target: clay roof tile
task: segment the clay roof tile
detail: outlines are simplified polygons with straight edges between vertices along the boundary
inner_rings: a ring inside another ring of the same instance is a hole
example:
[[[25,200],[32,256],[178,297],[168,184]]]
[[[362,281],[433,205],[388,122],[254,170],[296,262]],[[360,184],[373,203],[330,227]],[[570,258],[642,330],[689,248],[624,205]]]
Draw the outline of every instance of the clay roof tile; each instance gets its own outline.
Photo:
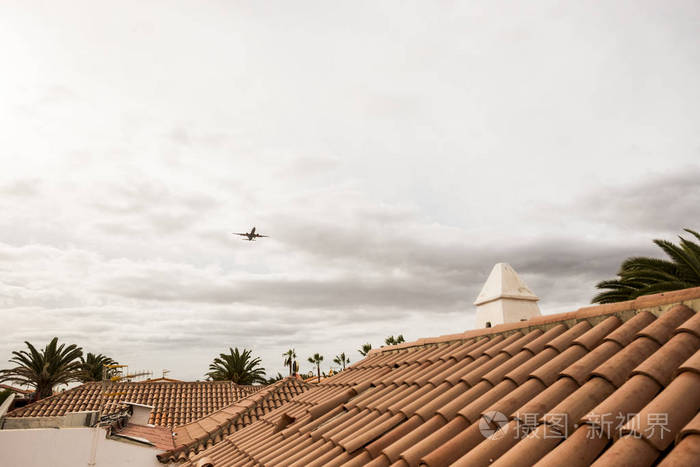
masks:
[[[696,356],[698,317],[690,308],[700,303],[700,288],[615,304],[583,308],[573,312],[538,317],[531,320],[426,339],[373,350],[367,358],[287,402],[296,392],[287,389],[267,396],[247,413],[252,423],[244,428],[239,419],[228,428],[196,443],[212,446],[197,455],[190,448],[187,455],[198,459],[205,454],[223,465],[333,465],[358,466],[419,465],[481,465],[493,462],[502,465],[558,465],[563,458],[571,467],[596,461],[647,462],[674,458],[691,460],[693,441],[700,438],[688,418],[699,412],[690,387],[700,375],[700,356]],[[659,445],[651,436],[638,439],[603,430],[600,420],[593,419],[603,411],[617,411],[623,416],[643,417],[652,410],[668,412],[675,447]],[[504,436],[485,438],[481,427],[498,428],[494,411],[505,414]],[[295,420],[274,435],[274,426],[284,413]],[[202,409],[216,403],[223,394],[213,393],[203,399]],[[560,436],[543,439],[536,436],[522,437],[524,428],[541,436],[547,433]],[[226,410],[209,419],[219,422]],[[350,398],[338,396],[351,389]],[[686,395],[670,397],[672,391]],[[270,407],[281,407],[266,414]],[[322,415],[312,417],[317,409]]]
[[[696,414],[686,426],[684,426],[679,435],[679,439],[690,434],[700,435],[700,413]]]
[[[568,328],[563,324],[557,324],[537,338],[527,344],[523,348],[529,351],[533,355],[539,353],[543,349],[545,345],[549,343],[555,338],[566,332]]]
[[[605,379],[616,387],[620,387],[627,379],[635,367],[661,347],[657,342],[645,336],[640,336],[630,344],[596,368],[591,374]]]
[[[686,371],[693,372],[700,375],[700,352],[696,352],[692,356],[687,359],[684,363],[679,366],[678,370],[676,370],[675,375]]]
[[[656,380],[661,387],[668,385],[672,378],[674,371],[700,348],[700,338],[692,334],[686,332],[677,334],[673,337],[657,351],[635,368],[632,374],[644,374]]]
[[[611,467],[609,466],[632,467],[642,465],[652,465],[659,455],[659,452],[648,443],[641,439],[630,436],[624,436],[616,442],[601,455],[592,465],[596,467]]]
[[[691,436],[686,437],[677,444],[674,448],[658,465],[658,467],[669,467],[688,466],[696,464],[700,456],[700,435],[695,434]]]
[[[677,333],[685,332],[690,333],[700,338],[700,313],[696,313],[684,322],[679,326],[677,328],[674,332]]]
[[[521,339],[524,335],[519,331],[515,332],[504,339],[498,342],[494,342],[492,339],[493,344],[484,350],[483,354],[488,356],[492,358],[502,351],[505,348]]]
[[[564,441],[535,464],[536,467],[556,467],[562,465],[562,459],[566,459],[566,463],[567,467],[584,467],[589,466],[606,446],[608,439],[600,435],[591,425],[583,425]]]
[[[661,345],[667,341],[680,325],[692,317],[695,313],[692,309],[684,305],[676,305],[669,310],[654,322],[640,331],[639,335],[643,335],[655,340]]]
[[[562,435],[567,435],[572,432],[583,416],[614,392],[615,387],[606,380],[602,378],[593,378],[550,410],[543,417],[543,421],[549,424]]]
[[[595,407],[587,414],[582,417],[582,421],[593,426],[608,439],[617,438],[623,421],[634,415],[651,400],[662,387],[654,380],[642,374],[634,376],[626,382],[615,392]]]
[[[614,341],[621,347],[623,347],[630,343],[635,336],[637,332],[644,328],[653,322],[656,318],[653,314],[646,311],[637,314],[622,325],[610,333],[605,339],[607,341]]]
[[[570,346],[573,341],[591,329],[593,327],[586,321],[581,321],[560,335],[554,338],[544,345],[547,347],[552,347],[561,353]]]
[[[591,372],[605,362],[619,351],[621,347],[616,341],[606,340],[592,351],[585,355],[579,360],[566,368],[560,372],[560,377],[563,376],[570,378],[579,385],[583,385],[591,374]]]
[[[525,345],[531,342],[543,334],[543,331],[536,329],[529,332],[505,347],[500,351],[506,353],[511,356],[515,355],[521,351]]]
[[[648,404],[632,419],[622,428],[622,433],[629,433],[638,435],[644,438],[658,450],[663,451],[670,445],[683,427],[693,418],[700,408],[700,393],[697,389],[700,385],[700,375],[692,372],[683,372],[674,379],[661,393]]]
[[[574,340],[573,344],[582,346],[589,351],[593,350],[598,345],[602,342],[603,339],[622,324],[622,320],[616,316],[609,316],[604,320],[585,333]]]
[[[562,353],[558,355],[554,354],[548,354],[549,357],[546,362],[533,369],[530,376],[539,380],[546,386],[551,385],[557,378],[560,372],[578,361],[586,355],[586,350],[580,346],[574,346],[567,349]]]

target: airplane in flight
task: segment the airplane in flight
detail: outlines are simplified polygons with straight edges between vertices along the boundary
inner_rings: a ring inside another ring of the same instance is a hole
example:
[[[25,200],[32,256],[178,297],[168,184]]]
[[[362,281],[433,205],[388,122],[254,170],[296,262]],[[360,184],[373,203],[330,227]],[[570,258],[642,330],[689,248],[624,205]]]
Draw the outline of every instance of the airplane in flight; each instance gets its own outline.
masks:
[[[253,227],[251,231],[248,233],[234,233],[232,234],[237,235],[245,237],[247,237],[242,240],[252,241],[255,241],[256,238],[266,237],[270,237],[269,236],[256,233],[256,227]]]

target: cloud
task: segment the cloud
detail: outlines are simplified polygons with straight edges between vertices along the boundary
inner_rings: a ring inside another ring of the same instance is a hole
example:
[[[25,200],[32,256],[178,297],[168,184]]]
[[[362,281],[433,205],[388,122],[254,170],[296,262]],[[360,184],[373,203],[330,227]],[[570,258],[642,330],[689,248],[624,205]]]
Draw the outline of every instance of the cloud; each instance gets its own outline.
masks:
[[[22,179],[0,185],[0,193],[3,195],[15,197],[31,197],[39,195],[40,191],[40,180]]]
[[[547,8],[501,11],[496,7],[422,5],[417,13],[384,5],[377,11],[320,6],[314,9],[241,7],[229,2],[174,10],[165,19],[159,8],[126,1],[115,7],[94,8],[86,22],[84,7],[0,6],[0,33],[10,73],[0,74],[0,159],[0,304],[4,319],[0,342],[0,361],[26,339],[44,341],[56,335],[140,367],[173,369],[172,377],[200,378],[213,355],[235,345],[253,347],[271,371],[281,367],[281,352],[294,345],[300,354],[352,352],[363,342],[379,343],[385,335],[402,333],[410,339],[459,331],[472,326],[473,301],[495,262],[509,261],[540,298],[543,312],[567,311],[590,301],[597,281],[612,277],[625,256],[658,253],[650,238],[671,238],[696,220],[699,205],[697,107],[698,37],[693,26],[698,10],[658,3],[612,9],[601,24],[599,11],[582,3],[571,16]],[[272,237],[253,243],[230,236],[253,226]]]
[[[700,166],[691,165],[683,168],[676,168],[651,175],[632,184],[620,186],[610,186],[599,190],[588,196],[577,206],[592,219],[605,224],[613,224],[622,230],[642,229],[647,232],[679,231],[683,228],[700,228],[700,217],[696,216],[700,202]]]

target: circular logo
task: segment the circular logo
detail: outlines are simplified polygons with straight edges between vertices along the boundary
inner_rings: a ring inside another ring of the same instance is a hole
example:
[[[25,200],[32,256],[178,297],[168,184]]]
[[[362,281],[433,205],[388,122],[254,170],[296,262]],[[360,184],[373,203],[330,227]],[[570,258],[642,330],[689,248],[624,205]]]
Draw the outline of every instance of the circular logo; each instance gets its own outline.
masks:
[[[505,433],[500,429],[508,423],[508,419],[504,414],[497,411],[490,411],[485,413],[484,413],[479,422],[479,428],[481,433],[485,438],[494,437],[494,439],[500,439]]]

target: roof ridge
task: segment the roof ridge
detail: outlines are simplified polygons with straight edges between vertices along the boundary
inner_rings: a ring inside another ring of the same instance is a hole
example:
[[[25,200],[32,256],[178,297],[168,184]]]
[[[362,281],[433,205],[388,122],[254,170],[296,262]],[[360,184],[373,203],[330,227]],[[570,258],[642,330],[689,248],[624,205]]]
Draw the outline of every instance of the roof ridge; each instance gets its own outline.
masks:
[[[434,337],[422,338],[417,340],[370,350],[367,356],[374,355],[433,344],[444,344],[479,337],[500,335],[530,328],[544,327],[565,321],[572,320],[579,321],[585,319],[596,318],[624,312],[637,311],[648,308],[658,307],[696,299],[700,299],[700,286],[674,291],[641,296],[635,299],[621,302],[581,307],[574,311],[538,316],[529,320],[520,322],[500,324],[490,328],[468,330],[462,333],[450,334]]]
[[[230,381],[201,381],[199,382],[160,382],[144,384],[143,382],[121,382],[111,384],[111,388],[120,393],[116,398],[105,400],[104,413],[111,413],[128,402],[141,403],[151,400],[148,404],[154,406],[149,419],[153,424],[171,427],[189,420],[195,416],[200,417],[225,404],[259,392],[262,386],[239,385]],[[77,411],[90,410],[97,410],[99,406],[102,381],[84,383],[14,410],[7,414],[7,418],[55,416]]]
[[[87,385],[96,383],[91,381],[89,382],[85,382],[75,387],[67,389],[63,391],[55,393],[50,396],[32,402],[22,407],[17,408],[9,412],[4,416],[9,417],[17,416],[15,414],[22,414],[27,410],[34,407],[39,406],[45,405],[51,403],[55,399],[62,397],[69,393],[76,392],[82,388]]]
[[[180,433],[184,433],[190,436],[187,427],[197,426],[206,433],[179,445],[175,439],[176,446],[171,449],[157,455],[158,459],[165,463],[175,461],[183,455],[195,454],[224,440],[228,430],[239,420],[257,409],[265,401],[271,398],[285,387],[296,383],[308,389],[310,385],[299,378],[288,376],[251,394],[232,403],[206,416],[192,422],[174,427],[173,431],[180,428]],[[217,416],[234,407],[238,407],[242,409],[232,414],[223,421],[218,421]],[[200,423],[210,419],[214,425],[205,429]],[[255,401],[249,405],[241,404],[246,401]]]
[[[254,396],[258,396],[264,391],[279,384],[281,387],[282,383],[291,378],[292,377],[286,377],[281,380],[275,382],[275,383],[267,385],[261,385],[262,387],[258,391],[252,392],[242,398],[238,399],[234,401],[230,404],[219,409],[207,415],[205,415],[197,419],[190,422],[174,426],[173,428],[183,427],[190,424],[199,422],[204,419],[209,418],[213,415],[224,410],[225,409],[235,405],[242,401],[246,400]],[[251,387],[254,385],[237,385],[240,387]]]

